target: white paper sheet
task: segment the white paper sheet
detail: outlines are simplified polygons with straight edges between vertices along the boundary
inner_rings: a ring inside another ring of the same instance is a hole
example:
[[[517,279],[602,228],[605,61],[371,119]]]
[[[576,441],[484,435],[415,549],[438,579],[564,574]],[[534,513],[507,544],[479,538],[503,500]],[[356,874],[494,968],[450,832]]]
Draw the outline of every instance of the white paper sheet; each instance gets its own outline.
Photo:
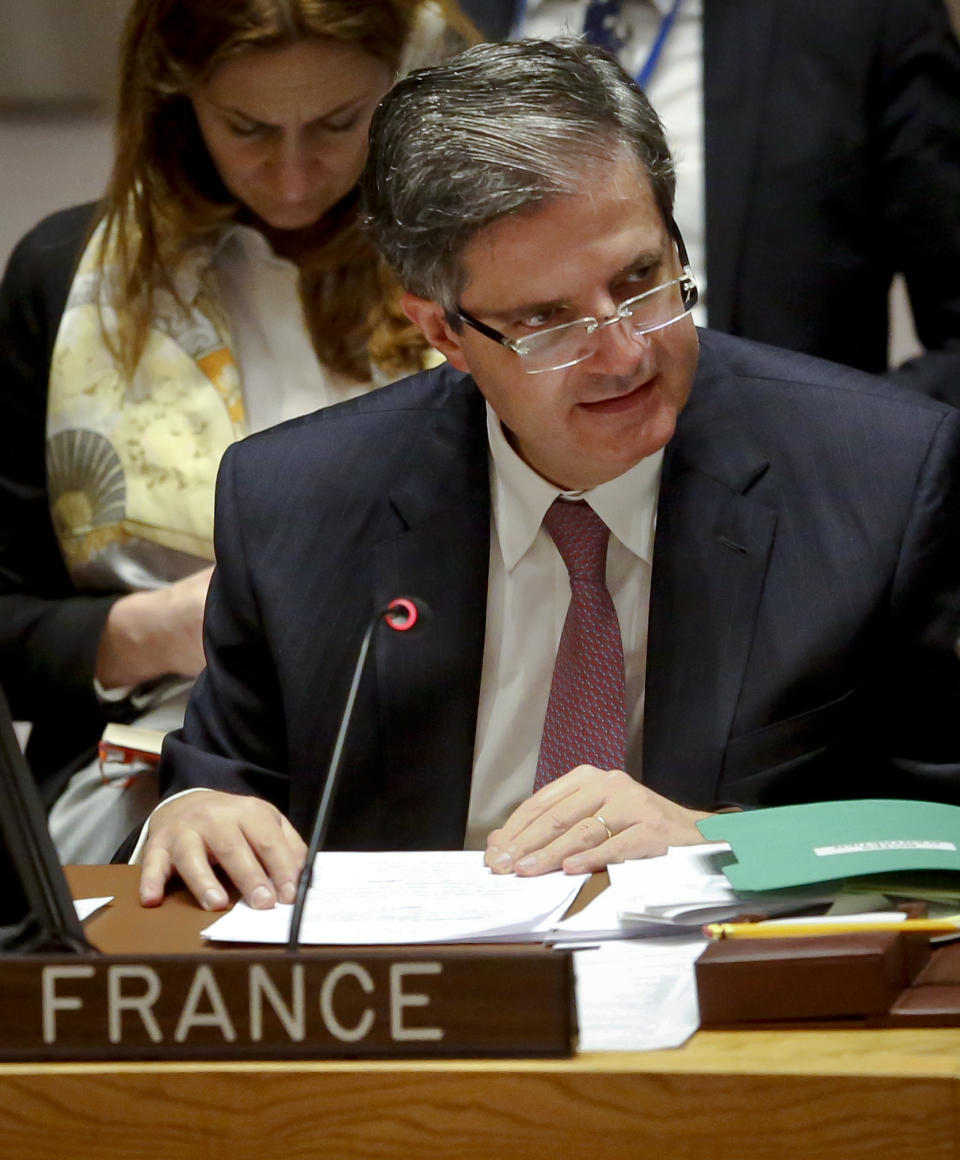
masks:
[[[613,864],[607,867],[611,886],[575,915],[560,922],[547,940],[562,945],[591,940],[619,939],[668,933],[679,925],[690,909],[698,915],[703,907],[722,906],[724,915],[735,901],[735,909],[742,909],[739,900],[716,864],[717,854],[729,852],[729,846],[725,843],[671,848],[662,856]],[[695,917],[681,923],[685,930],[696,929],[706,920]]]
[[[624,918],[620,913],[621,900],[615,888],[611,886],[602,892],[587,905],[570,917],[560,920],[546,937],[546,941],[559,947],[580,945],[603,940],[622,939],[676,933],[676,927],[672,924],[667,924],[646,920],[632,920]]]
[[[719,857],[729,853],[730,847],[725,844],[671,847],[664,856],[615,864],[608,868],[611,884],[618,899],[621,913],[643,916],[659,915],[663,910],[686,905],[690,907],[736,903],[739,899],[720,868]]]
[[[648,922],[690,929],[705,923],[734,917],[754,905],[766,915],[790,913],[809,906],[830,904],[836,890],[817,885],[808,889],[774,892],[752,895],[734,891],[721,869],[731,849],[726,842],[692,846],[670,847],[664,856],[611,865],[608,870],[620,921],[627,925]]]
[[[701,936],[685,934],[657,938],[605,942],[595,948],[574,951],[580,1051],[629,1051],[663,1049],[682,1045],[698,1028],[699,1018],[694,964],[708,941]]]
[[[407,852],[381,853],[323,852],[318,855],[300,932],[303,945],[389,945],[450,942],[541,940],[571,903],[588,875],[572,876],[559,873],[530,878],[493,874],[484,866],[481,851]],[[202,932],[206,938],[218,941],[258,943],[286,943],[293,906],[279,905],[268,911],[254,910],[240,903]]]
[[[97,911],[113,901],[113,896],[100,897],[76,900],[74,902],[75,909],[80,922],[84,921]]]

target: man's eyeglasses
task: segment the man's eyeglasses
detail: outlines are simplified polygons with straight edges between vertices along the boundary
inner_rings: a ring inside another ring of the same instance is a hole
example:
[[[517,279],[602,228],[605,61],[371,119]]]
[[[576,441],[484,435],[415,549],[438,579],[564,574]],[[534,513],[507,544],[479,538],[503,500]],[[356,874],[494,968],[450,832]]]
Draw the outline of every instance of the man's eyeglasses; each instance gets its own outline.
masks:
[[[594,353],[597,343],[596,336],[604,327],[629,322],[631,335],[638,336],[662,329],[683,318],[697,302],[698,294],[696,282],[691,270],[683,241],[675,222],[671,222],[670,231],[676,243],[682,270],[680,276],[620,303],[615,314],[607,318],[585,317],[531,334],[512,339],[474,317],[458,305],[454,315],[483,335],[510,349],[522,359],[524,370],[531,375],[568,368],[586,360]]]

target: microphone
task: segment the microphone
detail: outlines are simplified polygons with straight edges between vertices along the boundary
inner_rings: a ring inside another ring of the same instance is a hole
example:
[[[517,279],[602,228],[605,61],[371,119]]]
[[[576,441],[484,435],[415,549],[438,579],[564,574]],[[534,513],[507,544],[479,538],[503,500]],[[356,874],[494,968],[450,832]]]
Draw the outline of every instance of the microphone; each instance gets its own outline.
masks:
[[[343,750],[351,722],[357,692],[365,667],[371,641],[376,629],[382,621],[395,631],[405,633],[425,623],[430,613],[429,606],[421,599],[410,597],[398,597],[378,609],[371,619],[363,637],[329,765],[308,846],[305,863],[300,875],[290,924],[287,948],[288,952],[295,952],[298,948],[303,912],[308,891],[312,882],[315,857],[324,840],[329,821],[330,808],[339,780]]]

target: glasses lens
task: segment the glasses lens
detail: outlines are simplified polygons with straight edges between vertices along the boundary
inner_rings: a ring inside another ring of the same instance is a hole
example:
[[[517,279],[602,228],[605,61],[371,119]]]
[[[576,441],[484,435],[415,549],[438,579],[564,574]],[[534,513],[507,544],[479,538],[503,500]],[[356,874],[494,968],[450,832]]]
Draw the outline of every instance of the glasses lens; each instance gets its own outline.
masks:
[[[579,321],[553,328],[540,334],[528,335],[517,343],[517,350],[523,357],[525,368],[531,371],[558,369],[575,364],[589,357],[593,344],[584,321]]]
[[[539,373],[551,370],[561,370],[584,361],[595,351],[601,331],[608,326],[626,324],[630,332],[637,336],[663,328],[683,318],[695,298],[689,295],[684,299],[681,277],[621,303],[617,315],[598,324],[592,319],[583,319],[519,339],[510,345],[522,357],[526,373]]]
[[[679,280],[673,280],[635,298],[622,303],[620,307],[621,317],[629,320],[634,333],[641,334],[661,327],[677,320],[685,311]]]

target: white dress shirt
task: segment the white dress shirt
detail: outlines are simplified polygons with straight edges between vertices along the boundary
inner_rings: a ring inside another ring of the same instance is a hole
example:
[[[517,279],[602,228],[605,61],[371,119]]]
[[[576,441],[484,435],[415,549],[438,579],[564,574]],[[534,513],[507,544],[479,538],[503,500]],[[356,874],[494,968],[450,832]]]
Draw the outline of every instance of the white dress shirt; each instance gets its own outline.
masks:
[[[487,421],[491,468],[491,538],[485,639],[466,848],[484,848],[487,838],[532,791],[555,658],[570,598],[569,574],[549,534],[542,526],[543,516],[560,491],[527,466],[507,442],[496,414],[487,406]],[[626,703],[628,707],[628,766],[638,778],[640,768],[651,567],[659,480],[663,454],[660,450],[624,474],[585,493],[561,493],[582,496],[611,529],[607,560],[607,583],[619,620],[624,650]]]
[[[701,298],[692,313],[698,326],[707,324],[707,273],[706,264],[702,34],[702,0],[682,0],[673,26],[663,46],[659,61],[645,91],[664,125],[677,170],[677,189],[675,216],[686,245],[692,269],[697,279]],[[624,0],[623,19],[631,34],[619,55],[622,66],[635,77],[642,71],[663,19],[672,6],[672,0]],[[514,35],[547,38],[581,35],[588,0],[528,0],[524,17]]]
[[[299,292],[299,273],[295,264],[276,255],[261,232],[241,224],[227,227],[213,261],[223,305],[230,320],[232,347],[240,373],[249,433],[260,431],[277,423],[350,398],[391,381],[389,376],[374,377],[373,381],[358,382],[319,364],[306,322]]]

